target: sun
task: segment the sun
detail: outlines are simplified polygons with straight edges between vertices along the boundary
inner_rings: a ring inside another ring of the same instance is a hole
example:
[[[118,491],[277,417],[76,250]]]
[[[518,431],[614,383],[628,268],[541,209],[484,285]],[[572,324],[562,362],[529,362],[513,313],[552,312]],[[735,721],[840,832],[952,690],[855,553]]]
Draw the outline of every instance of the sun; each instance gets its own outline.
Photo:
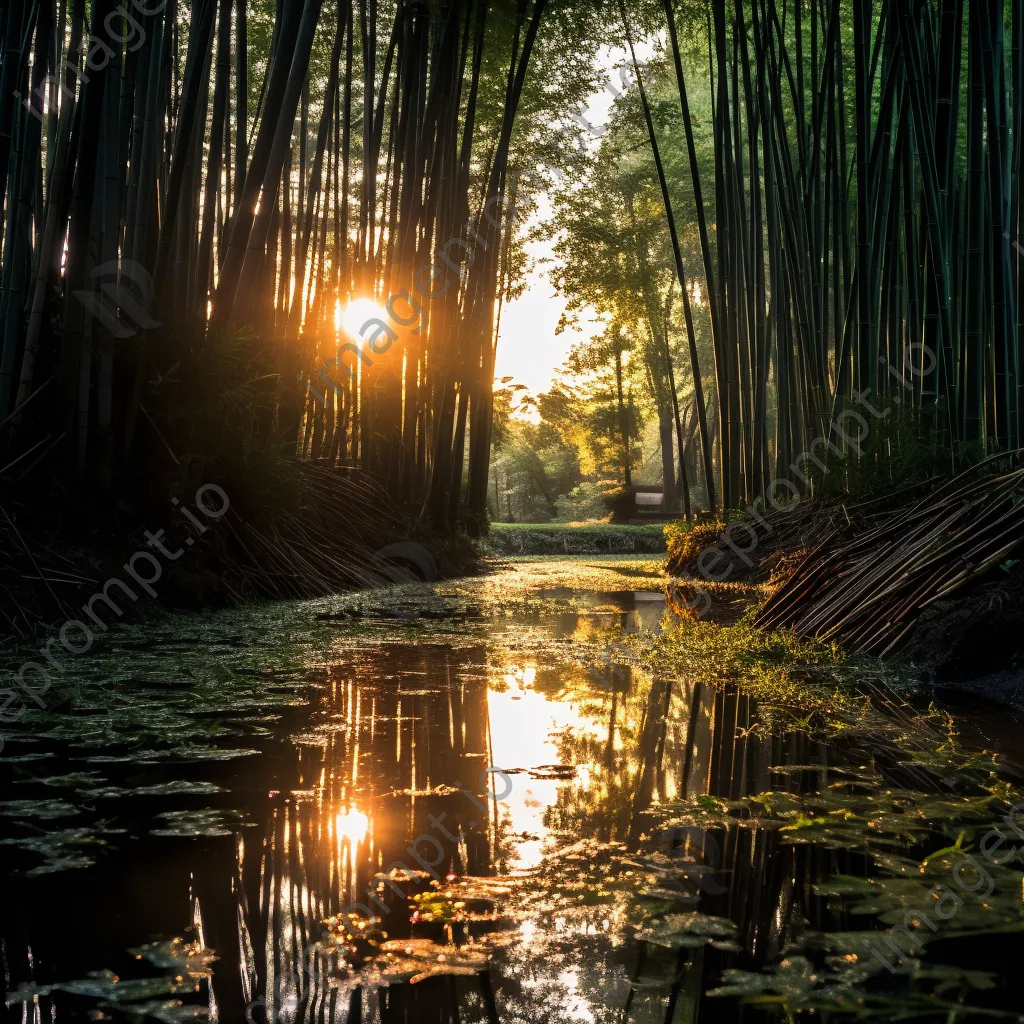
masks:
[[[361,331],[368,322],[374,320],[380,320],[386,324],[388,320],[388,315],[385,309],[369,298],[352,299],[341,312],[340,321],[342,329],[351,337],[357,339],[361,337]]]

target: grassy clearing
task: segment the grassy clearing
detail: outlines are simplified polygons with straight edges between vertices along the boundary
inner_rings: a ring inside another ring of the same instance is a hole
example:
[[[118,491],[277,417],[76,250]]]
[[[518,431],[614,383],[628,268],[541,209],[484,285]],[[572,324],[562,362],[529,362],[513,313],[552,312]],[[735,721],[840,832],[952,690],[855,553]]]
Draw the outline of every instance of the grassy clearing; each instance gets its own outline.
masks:
[[[646,554],[661,553],[666,550],[663,524],[616,525],[600,523],[590,525],[493,523],[484,544],[487,553],[497,555],[594,554]]]

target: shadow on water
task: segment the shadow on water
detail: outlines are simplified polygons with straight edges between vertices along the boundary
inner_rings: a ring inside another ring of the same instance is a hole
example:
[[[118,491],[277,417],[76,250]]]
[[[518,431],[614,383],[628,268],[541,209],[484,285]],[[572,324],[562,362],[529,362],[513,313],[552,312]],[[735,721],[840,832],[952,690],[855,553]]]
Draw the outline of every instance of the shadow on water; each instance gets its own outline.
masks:
[[[974,1020],[956,1007],[966,994],[986,1015],[1015,1019],[1019,1002],[1006,992],[1021,926],[1021,875],[1003,863],[990,900],[1007,940],[971,941],[971,932],[994,930],[963,886],[957,917],[887,947],[885,927],[929,906],[929,885],[951,881],[964,840],[938,842],[951,815],[970,836],[993,818],[993,791],[967,775],[951,784],[899,744],[772,723],[748,692],[647,673],[620,643],[624,634],[661,629],[666,605],[657,592],[545,588],[546,611],[511,618],[454,617],[453,630],[395,635],[370,629],[368,615],[331,616],[336,640],[301,670],[268,662],[249,671],[248,696],[183,706],[178,746],[156,747],[116,736],[83,749],[59,725],[4,760],[1,859],[8,882],[2,925],[7,1020],[119,1019],[342,1022],[652,1022],[779,1019],[808,1008],[846,1017],[910,1007],[919,1019]],[[138,703],[164,707],[176,689],[167,678],[136,690]],[[922,967],[923,940],[938,957]],[[196,720],[209,736],[205,746],[195,739]]]

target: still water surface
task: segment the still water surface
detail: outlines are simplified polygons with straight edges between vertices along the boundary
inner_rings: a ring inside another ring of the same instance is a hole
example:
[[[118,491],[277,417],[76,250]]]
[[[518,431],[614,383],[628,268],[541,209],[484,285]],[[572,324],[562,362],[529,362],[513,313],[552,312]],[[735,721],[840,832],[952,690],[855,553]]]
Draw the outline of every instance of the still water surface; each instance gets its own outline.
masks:
[[[862,929],[884,927],[837,910],[820,883],[872,874],[871,851],[831,825],[838,803],[809,818],[793,802],[806,793],[842,794],[840,823],[921,844],[934,831],[923,811],[914,837],[862,812],[881,782],[908,787],[901,765],[869,763],[856,740],[829,746],[811,731],[773,726],[743,691],[654,676],[621,648],[622,636],[671,628],[657,566],[638,559],[527,560],[477,580],[173,618],[121,629],[97,658],[76,664],[77,696],[32,718],[8,744],[1,766],[0,859],[7,883],[1,927],[8,1021],[139,1020],[611,1022],[777,1019],[780,983],[810,1004],[858,1013],[859,986],[877,976]],[[960,948],[953,959],[994,974],[997,995],[980,997],[990,1014],[1017,1020],[1012,998],[998,994],[1013,948],[994,942],[975,967]],[[757,827],[725,817],[732,803],[766,791],[781,794]],[[882,1007],[936,998],[881,975]],[[942,991],[943,1006],[978,987],[963,981]],[[838,933],[855,938],[815,949],[807,937]],[[1006,924],[1020,918],[1020,884],[1002,913]],[[766,965],[784,980],[762,993],[757,978]],[[805,843],[778,829],[808,829]],[[932,1019],[974,1019],[945,1009]],[[740,994],[768,1001],[757,1011]],[[919,809],[921,794],[898,798]]]

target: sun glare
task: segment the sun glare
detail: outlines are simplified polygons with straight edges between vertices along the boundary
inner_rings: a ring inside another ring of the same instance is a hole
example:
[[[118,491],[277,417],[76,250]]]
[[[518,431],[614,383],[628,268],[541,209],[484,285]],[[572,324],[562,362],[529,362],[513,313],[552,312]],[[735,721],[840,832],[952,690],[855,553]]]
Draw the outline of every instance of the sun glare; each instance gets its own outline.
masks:
[[[350,336],[357,339],[361,337],[361,331],[368,322],[376,318],[388,324],[388,314],[384,309],[371,299],[365,298],[351,300],[341,313],[341,327]]]
[[[338,814],[336,818],[336,831],[339,839],[345,839],[355,844],[365,838],[369,827],[369,820],[366,814],[354,809],[349,809]]]

